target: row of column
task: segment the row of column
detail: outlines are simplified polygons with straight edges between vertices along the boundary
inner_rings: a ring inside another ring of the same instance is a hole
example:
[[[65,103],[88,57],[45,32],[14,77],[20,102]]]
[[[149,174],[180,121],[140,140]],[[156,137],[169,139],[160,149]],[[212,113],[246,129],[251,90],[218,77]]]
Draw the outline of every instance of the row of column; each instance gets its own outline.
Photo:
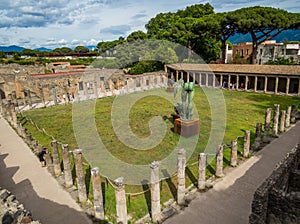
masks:
[[[184,80],[188,82],[191,81],[196,81],[200,86],[204,86],[221,87],[232,88],[237,90],[240,89],[249,90],[250,88],[249,84],[250,78],[254,76],[254,83],[253,88],[254,92],[258,92],[258,77],[263,78],[264,80],[264,86],[263,91],[266,92],[268,91],[268,78],[270,78],[271,77],[265,76],[267,75],[263,76],[252,75],[252,76],[247,75],[243,75],[241,76],[244,77],[245,82],[243,82],[240,86],[240,77],[241,75],[234,75],[227,74],[229,75],[218,74],[216,75],[212,73],[200,73],[196,74],[195,72],[186,72],[186,80]],[[278,93],[279,83],[279,78],[283,78],[286,79],[285,94],[289,94],[290,87],[291,83],[291,78],[289,77],[281,77],[275,76],[271,78],[273,78],[275,78],[275,82],[274,93],[276,94]],[[173,72],[171,72],[171,78],[173,78],[176,82],[180,79],[183,78],[185,73],[181,71],[176,70],[175,74],[175,76]],[[296,93],[300,94],[300,80],[299,78],[298,85],[298,92]],[[232,76],[234,76],[236,82],[232,84]],[[204,76],[205,83],[203,85],[202,80],[202,76]],[[211,81],[211,86],[209,83],[209,77],[212,76]],[[225,82],[224,76],[226,76],[226,80]],[[219,76],[219,79],[216,78],[216,76]],[[223,84],[228,83],[225,85]]]

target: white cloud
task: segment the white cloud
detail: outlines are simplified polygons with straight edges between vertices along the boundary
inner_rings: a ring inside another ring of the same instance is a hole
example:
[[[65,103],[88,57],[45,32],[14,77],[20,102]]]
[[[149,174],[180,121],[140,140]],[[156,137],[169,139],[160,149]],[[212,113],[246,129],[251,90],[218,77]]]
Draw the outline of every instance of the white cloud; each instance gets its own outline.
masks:
[[[259,5],[286,9],[295,12],[300,12],[300,4],[299,0],[288,0],[284,1],[274,0],[213,0],[209,1],[189,0],[172,0],[174,1],[148,0],[86,0],[88,1],[76,0],[0,0],[0,14],[1,18],[0,23],[0,44],[10,45],[14,44],[32,48],[43,46],[52,47],[83,45],[95,45],[101,41],[116,39],[120,36],[125,36],[136,30],[145,30],[144,26],[152,17],[161,12],[175,11],[184,8],[189,5],[210,2],[215,9],[216,12],[234,10],[238,8]]]

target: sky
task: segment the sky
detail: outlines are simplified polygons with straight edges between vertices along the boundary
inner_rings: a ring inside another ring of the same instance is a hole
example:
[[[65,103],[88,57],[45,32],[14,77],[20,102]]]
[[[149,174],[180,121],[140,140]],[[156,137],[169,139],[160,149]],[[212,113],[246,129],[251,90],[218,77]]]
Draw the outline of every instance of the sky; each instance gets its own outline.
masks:
[[[192,0],[12,0],[0,0],[0,46],[16,45],[32,49],[42,47],[53,49],[57,47],[72,47],[81,45],[85,46],[96,45],[101,41],[115,40],[121,36],[126,37],[133,31],[141,30],[145,32],[145,24],[158,13],[165,12],[174,12],[187,6],[197,4],[204,4],[208,2],[214,7],[215,12],[231,11],[240,8],[254,6],[267,6],[284,9],[291,12],[300,12],[300,0],[289,0],[285,1],[273,0],[214,0],[210,1]]]

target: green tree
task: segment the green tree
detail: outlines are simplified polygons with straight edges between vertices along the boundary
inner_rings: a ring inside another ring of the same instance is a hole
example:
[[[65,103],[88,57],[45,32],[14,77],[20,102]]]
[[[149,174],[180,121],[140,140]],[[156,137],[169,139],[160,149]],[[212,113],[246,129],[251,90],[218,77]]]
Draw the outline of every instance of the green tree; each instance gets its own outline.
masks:
[[[273,38],[279,34],[283,31],[289,29],[299,29],[300,19],[299,13],[291,13],[284,10],[268,7],[264,7],[256,6],[254,7],[244,8],[234,11],[232,15],[235,17],[236,25],[238,29],[237,32],[244,34],[250,33],[252,40],[252,49],[253,47],[252,56],[252,64],[256,64],[257,49],[260,44],[265,41]]]
[[[85,53],[89,52],[89,49],[87,47],[83,46],[76,46],[74,50],[74,52],[79,53]]]
[[[127,42],[130,42],[138,40],[142,40],[147,39],[147,34],[140,30],[139,31],[135,31],[128,35],[127,40],[126,38]]]
[[[71,48],[67,47],[63,47],[61,48],[54,48],[56,49],[52,50],[52,53],[59,54],[67,54],[73,52],[73,50]]]
[[[193,28],[194,32],[198,34],[198,36],[203,37],[210,38],[214,38],[220,41],[221,41],[221,50],[222,54],[221,59],[222,59],[222,63],[225,63],[226,53],[226,45],[229,38],[230,37],[234,35],[237,31],[236,19],[237,19],[232,13],[223,13],[211,14],[198,19],[194,24]]]

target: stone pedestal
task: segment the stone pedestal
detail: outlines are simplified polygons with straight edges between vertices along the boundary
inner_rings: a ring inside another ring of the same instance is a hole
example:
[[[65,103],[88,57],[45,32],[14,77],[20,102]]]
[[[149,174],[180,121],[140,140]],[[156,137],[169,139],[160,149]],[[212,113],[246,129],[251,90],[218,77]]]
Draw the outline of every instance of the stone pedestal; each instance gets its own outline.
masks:
[[[257,123],[256,126],[255,141],[253,145],[254,148],[257,149],[259,148],[261,143],[262,137],[261,138],[262,132],[262,123]]]
[[[198,120],[189,121],[185,121],[180,119],[176,119],[174,123],[174,132],[186,138],[188,138],[196,135],[199,134],[200,128],[200,121]]]
[[[291,106],[288,106],[286,110],[286,115],[285,126],[286,128],[290,127],[290,123],[291,111]]]

